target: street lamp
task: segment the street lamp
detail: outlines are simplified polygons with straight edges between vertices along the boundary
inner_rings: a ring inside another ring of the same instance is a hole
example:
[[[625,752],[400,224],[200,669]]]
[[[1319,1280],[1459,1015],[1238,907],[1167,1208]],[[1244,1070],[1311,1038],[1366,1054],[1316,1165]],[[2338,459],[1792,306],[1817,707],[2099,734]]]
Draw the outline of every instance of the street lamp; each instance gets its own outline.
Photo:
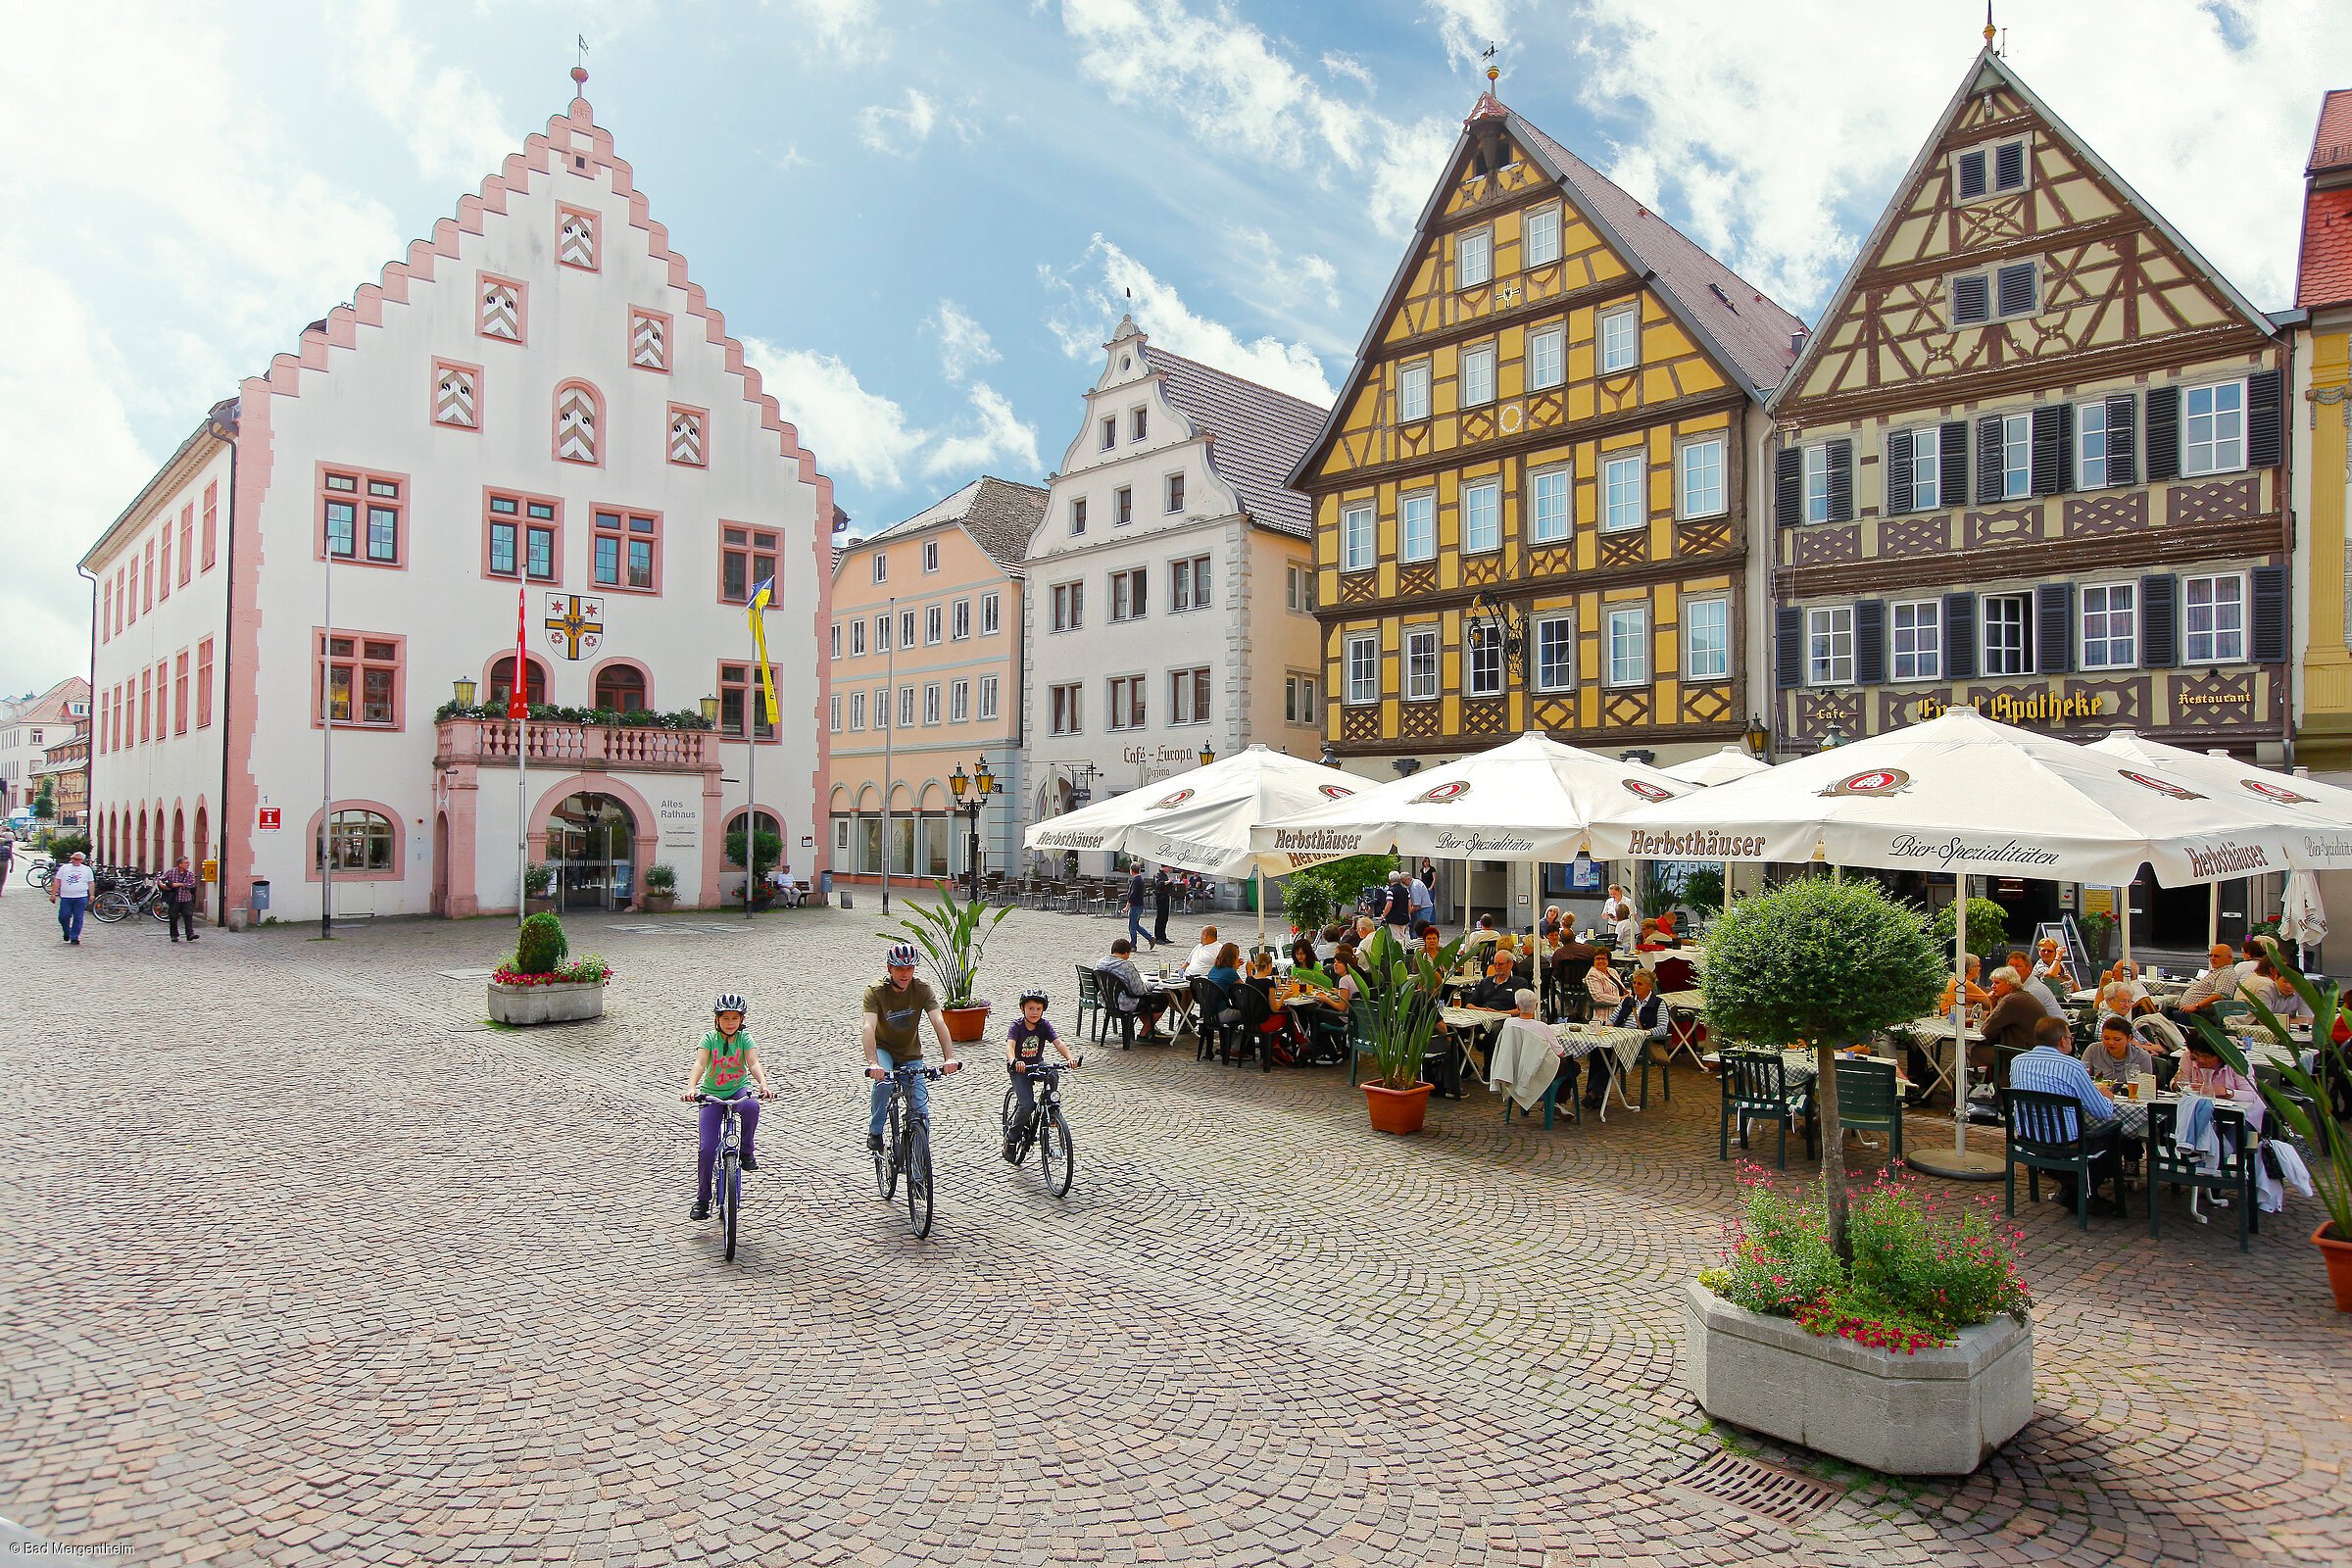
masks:
[[[1406,757],[1393,760],[1392,766],[1400,778],[1409,776],[1418,771],[1422,764],[1421,759]]]
[[[1514,610],[1495,601],[1482,589],[1474,598],[1469,608],[1472,623],[1483,628],[1488,636],[1499,646],[1505,666],[1513,672],[1523,674],[1524,621]]]
[[[1621,753],[1621,760],[1645,766],[1655,765],[1655,753],[1646,749],[1636,748],[1627,750]]]
[[[714,696],[706,696],[699,701],[701,714],[707,726],[715,729],[718,721],[720,710],[720,699]]]
[[[453,691],[456,704],[459,708],[471,708],[474,703],[478,684],[471,678],[461,676],[453,680]]]
[[[1217,758],[1212,745],[1204,743],[1201,747],[1198,757],[1200,767],[1206,767],[1212,764]]]
[[[998,792],[998,782],[983,754],[976,762],[974,775],[966,775],[959,764],[952,774],[949,783],[957,808],[967,817],[967,872],[969,897],[973,903],[979,902],[980,850],[977,823],[989,798]]]
[[[1773,735],[1758,716],[1752,714],[1742,738],[1750,755],[1760,760],[1768,757]]]

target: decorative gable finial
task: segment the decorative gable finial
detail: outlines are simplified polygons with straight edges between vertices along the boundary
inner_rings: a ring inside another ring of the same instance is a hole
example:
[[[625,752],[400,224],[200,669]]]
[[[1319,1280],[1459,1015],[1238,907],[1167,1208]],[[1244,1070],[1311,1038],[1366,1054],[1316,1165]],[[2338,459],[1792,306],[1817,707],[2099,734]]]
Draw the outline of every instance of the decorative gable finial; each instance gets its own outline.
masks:
[[[1500,119],[1508,112],[1496,98],[1494,89],[1499,77],[1499,68],[1494,63],[1497,46],[1491,41],[1480,57],[1487,62],[1485,73],[1489,85],[1481,94],[1465,122],[1465,125],[1477,121],[1490,118]]]
[[[568,74],[575,84],[575,98],[584,98],[584,87],[589,75],[585,64],[589,49],[583,34],[574,34],[578,60]]]
[[[1994,21],[1991,0],[1987,0],[1985,12],[1985,23],[1983,30],[1983,34],[1985,45],[1989,47],[1994,43],[1996,36],[1996,28]]]

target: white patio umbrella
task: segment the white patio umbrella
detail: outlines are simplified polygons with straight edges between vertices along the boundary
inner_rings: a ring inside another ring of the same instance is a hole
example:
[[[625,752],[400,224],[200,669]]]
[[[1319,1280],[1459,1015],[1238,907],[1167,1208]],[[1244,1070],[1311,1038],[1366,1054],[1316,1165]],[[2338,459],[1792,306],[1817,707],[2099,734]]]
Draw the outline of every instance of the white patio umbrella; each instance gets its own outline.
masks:
[[[2297,945],[2297,967],[2305,967],[2305,948],[2322,943],[2328,932],[2327,915],[2316,876],[2312,872],[2299,870],[2289,874],[2283,891],[2280,935]]]
[[[1389,852],[1452,859],[1518,859],[1531,864],[1571,860],[1580,853],[1623,854],[1625,834],[1612,825],[1632,808],[1690,793],[1694,787],[1650,766],[1566,746],[1540,732],[1530,732],[1494,749],[1260,824],[1251,837],[1256,848],[1301,865],[1356,854]],[[1541,889],[1531,897],[1531,930],[1541,929]]]
[[[1711,787],[1769,770],[1770,764],[1755,758],[1740,746],[1727,745],[1715,753],[1665,767],[1661,770],[1675,778],[1703,787]]]
[[[1261,743],[1205,765],[1041,822],[1024,831],[1026,848],[1122,853],[1207,875],[1223,877],[1257,876],[1259,940],[1264,940],[1266,876],[1283,874],[1296,867],[1287,857],[1253,853],[1250,835],[1257,822],[1347,797],[1367,785],[1364,779],[1273,750]]]
[[[2242,800],[2220,800],[2153,766],[2135,767],[2055,737],[1995,722],[1964,707],[1933,720],[1779,764],[1765,773],[1634,810],[1626,820],[1629,854],[1645,857],[1804,862],[1819,853],[1832,864],[1962,874],[2006,874],[2125,886],[2146,861],[2166,886],[2190,885],[2307,863],[2289,808],[2248,792]],[[1956,1109],[1954,1156],[1913,1161],[1947,1174],[1990,1176],[2000,1162],[1967,1152],[1963,986],[1954,1003]],[[1965,974],[1966,899],[1956,901],[1955,971]],[[2352,863],[2352,835],[2346,835],[2342,863]]]

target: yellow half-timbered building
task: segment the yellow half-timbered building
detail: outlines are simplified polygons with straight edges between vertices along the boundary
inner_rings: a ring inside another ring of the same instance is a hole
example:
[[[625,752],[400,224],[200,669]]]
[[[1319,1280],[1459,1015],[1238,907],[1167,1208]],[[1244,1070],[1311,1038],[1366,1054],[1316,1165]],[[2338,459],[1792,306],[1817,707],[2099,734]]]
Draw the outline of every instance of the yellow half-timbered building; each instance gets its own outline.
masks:
[[[1456,756],[1536,727],[1571,744],[1646,750],[1668,761],[1740,738],[1764,694],[1748,687],[1745,617],[1749,459],[1762,430],[1761,402],[1794,358],[1802,324],[1627,193],[1487,93],[1468,119],[1325,429],[1291,479],[1312,498],[1327,676],[1327,749],[1341,760]]]

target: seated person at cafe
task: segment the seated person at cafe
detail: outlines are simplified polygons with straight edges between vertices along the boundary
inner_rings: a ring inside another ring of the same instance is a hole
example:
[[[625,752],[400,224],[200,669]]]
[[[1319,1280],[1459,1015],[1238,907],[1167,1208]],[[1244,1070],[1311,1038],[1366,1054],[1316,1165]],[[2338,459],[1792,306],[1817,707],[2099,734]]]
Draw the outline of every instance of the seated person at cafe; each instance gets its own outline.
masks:
[[[1302,938],[1294,943],[1291,951],[1292,966],[1289,978],[1302,985],[1321,990],[1329,990],[1332,986],[1331,976],[1323,969],[1311,944]]]
[[[2078,988],[2060,943],[2055,936],[2043,936],[2037,944],[2037,955],[2031,971],[2031,978],[2043,980],[2055,994],[2068,995]]]
[[[1653,917],[1644,917],[1640,922],[1636,945],[1636,952],[1654,952],[1662,950],[1658,932],[1658,920]]]
[[[1341,945],[1349,941],[1351,937],[1351,925],[1343,921],[1336,921],[1322,929],[1315,944],[1315,951],[1318,961],[1327,960]]]
[[[1669,1009],[1663,999],[1655,994],[1651,972],[1636,969],[1628,975],[1629,990],[1605,1021],[1612,1027],[1642,1030],[1649,1041],[1661,1043],[1667,1041],[1670,1022]]]
[[[1682,942],[1678,915],[1670,909],[1657,916],[1655,923],[1655,940],[1662,951],[1680,948]]]
[[[2262,1124],[2264,1102],[2257,1086],[2246,1076],[2225,1062],[2214,1045],[2200,1037],[2192,1037],[2187,1044],[2187,1058],[2170,1086],[2174,1093],[2195,1093],[2235,1103],[2244,1108],[2249,1129],[2258,1132]]]
[[[2084,1064],[2093,1079],[2105,1082],[2126,1083],[2140,1074],[2155,1074],[2154,1059],[2134,1034],[2128,1018],[2112,1013],[2101,1020],[2099,1040],[2088,1051]]]
[[[1492,944],[1499,940],[1501,934],[1496,930],[1493,915],[1481,915],[1476,924],[1465,933],[1465,947],[1478,947]]]
[[[2253,972],[2241,979],[2239,995],[2249,1001],[2258,1001],[2283,1023],[2310,1022],[2313,1013],[2299,994],[2280,975],[2273,958],[2267,955],[2253,960]]]
[[[1348,1004],[1360,994],[1361,987],[1356,975],[1358,960],[1355,949],[1350,945],[1342,945],[1326,962],[1325,969],[1330,978],[1332,989]]]
[[[1981,983],[1983,958],[1972,952],[1966,959],[1967,1003],[1971,1007],[1988,1005],[1991,999]],[[1954,1004],[1955,980],[1947,977],[1936,1011],[1938,1016],[1948,1017]]]
[[[1239,989],[1243,978],[1241,971],[1241,951],[1237,943],[1226,942],[1218,949],[1206,973],[1206,978],[1224,989],[1229,996]]]
[[[2101,978],[2101,985],[2128,984],[2132,990],[2134,1002],[2147,1001],[2149,993],[2141,982],[2136,962],[2127,959],[2120,959],[2105,971]]]
[[[2241,966],[2229,944],[2215,943],[2209,951],[2210,967],[2190,983],[2177,1004],[2165,1011],[2186,1032],[2193,1031],[2192,1016],[2210,1011],[2216,1002],[2235,1000],[2243,978],[2252,973],[2251,966]]]
[[[1257,1025],[1261,1049],[1267,1049],[1269,1037],[1286,1036],[1294,1052],[1302,1050],[1306,1043],[1303,1028],[1287,1007],[1277,1005],[1277,999],[1289,994],[1277,977],[1273,957],[1270,952],[1258,952],[1250,958],[1243,986],[1256,992],[1265,999],[1267,1005],[1266,1015]]]
[[[1184,968],[1185,975],[1189,978],[1204,977],[1214,963],[1221,945],[1217,928],[1212,925],[1203,928],[1200,942],[1189,956]]]
[[[1637,951],[1642,940],[1642,926],[1629,913],[1616,920],[1611,928],[1612,941],[1618,953],[1629,955]]]
[[[1156,1033],[1156,1024],[1169,1005],[1166,994],[1149,986],[1132,959],[1132,945],[1124,936],[1111,943],[1109,956],[1093,966],[1105,981],[1106,1001],[1119,1021],[1122,1043],[1132,1045],[1136,1039],[1134,1024],[1140,1018],[1144,1024],[1143,1041],[1163,1042],[1170,1037]]]
[[[1497,951],[1489,957],[1486,977],[1467,990],[1462,997],[1462,1005],[1501,1012],[1515,1011],[1518,988],[1514,975],[1514,960],[1508,953]]]
[[[1559,906],[1546,906],[1541,923],[1540,934],[1548,937],[1559,931],[1563,922],[1562,912]]]
[[[1971,1047],[1971,1061],[1979,1071],[1992,1071],[1998,1084],[2008,1082],[2001,1070],[2002,1064],[2034,1046],[2036,1025],[2049,1016],[2031,993],[2024,989],[2024,977],[2014,967],[2004,966],[1992,973],[1990,993],[1992,1001],[1982,1027],[1983,1044]],[[2065,1028],[2063,1019],[2049,1019],[2054,1022]]]
[[[1585,982],[1594,1017],[1606,1017],[1626,995],[1620,976],[1611,969],[1611,955],[1604,950],[1594,955],[1592,968],[1587,974]]]
[[[2113,1103],[2083,1065],[2071,1054],[2072,1035],[2062,1019],[2044,1019],[2034,1024],[2035,1042],[2010,1065],[2009,1088],[2069,1096],[2080,1108],[2085,1142],[2092,1158],[2090,1176],[2093,1194],[2103,1184],[2120,1180],[2121,1164],[2117,1147],[2120,1126]],[[2092,1213],[2115,1214],[2123,1212],[2120,1203],[2094,1197],[2088,1207]],[[2059,1201],[2072,1205],[2076,1197],[2071,1176],[2058,1176]]]
[[[2067,1016],[2065,1006],[2050,984],[2034,971],[2024,952],[2016,951],[2007,955],[2006,965],[2019,975],[2021,987],[2040,1005],[2047,1016],[2063,1019]]]

